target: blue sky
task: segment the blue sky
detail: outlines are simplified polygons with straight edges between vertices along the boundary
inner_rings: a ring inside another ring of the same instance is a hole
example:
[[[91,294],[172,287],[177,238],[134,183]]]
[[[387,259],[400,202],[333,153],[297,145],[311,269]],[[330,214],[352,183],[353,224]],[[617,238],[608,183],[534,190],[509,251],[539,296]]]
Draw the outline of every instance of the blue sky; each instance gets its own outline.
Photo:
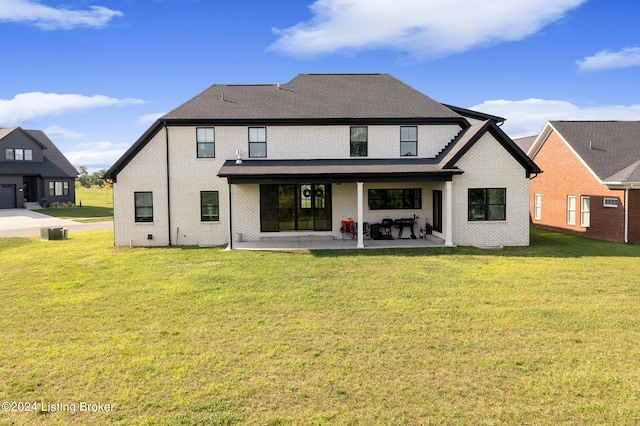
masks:
[[[0,126],[44,130],[75,166],[85,165],[92,170],[109,167],[157,118],[214,84],[286,83],[300,73],[388,73],[441,102],[506,117],[503,129],[513,138],[537,134],[547,120],[640,120],[640,31],[637,24],[640,2],[633,0],[335,0],[220,1],[216,0],[65,0],[0,0],[0,51],[4,52],[0,73]]]

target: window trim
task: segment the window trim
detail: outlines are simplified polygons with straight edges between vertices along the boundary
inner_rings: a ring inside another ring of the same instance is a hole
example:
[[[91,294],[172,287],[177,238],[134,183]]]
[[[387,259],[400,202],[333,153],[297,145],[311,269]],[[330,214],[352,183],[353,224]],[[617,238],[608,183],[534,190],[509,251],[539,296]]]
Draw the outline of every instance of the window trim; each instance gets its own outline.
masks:
[[[253,126],[248,128],[248,148],[249,158],[267,158],[267,128],[264,126]],[[264,141],[251,141],[251,129],[264,129]],[[264,155],[262,156],[252,155],[252,145],[257,145],[259,144],[264,145]]]
[[[210,191],[200,191],[200,218],[201,222],[220,222],[220,202],[219,191]],[[203,201],[203,196],[206,194],[216,194],[216,202],[211,205],[205,205]],[[209,215],[205,215],[204,211],[205,207],[209,207],[214,208],[215,212]]]
[[[612,197],[604,197],[603,200],[603,207],[614,208],[618,208],[619,206],[619,202],[618,198]],[[608,201],[611,203],[607,204],[607,202]]]
[[[507,220],[507,188],[499,188],[493,187],[491,188],[468,188],[467,200],[468,218],[468,222],[503,222]],[[471,203],[471,191],[484,191],[484,201],[483,205],[484,213],[484,218],[479,218],[472,214],[472,209],[471,207],[477,205]],[[488,191],[492,190],[498,190],[503,191],[504,204],[493,204],[489,203]],[[502,206],[503,212],[502,218],[494,219],[489,218],[491,210],[488,206]]]
[[[368,126],[350,126],[349,138],[350,140],[350,157],[368,157]],[[354,140],[353,137],[353,129],[357,128],[361,128],[365,130],[365,135],[366,137],[364,141]],[[354,142],[359,143],[364,143],[364,154],[358,154],[358,150],[354,150]]]
[[[537,220],[541,220],[542,206],[542,194],[538,193],[534,195],[534,219]]]
[[[580,199],[581,202],[580,223],[582,227],[590,227],[590,216],[591,212],[590,205],[590,196],[581,196]],[[585,201],[586,201],[588,205],[586,209],[585,208]]]
[[[411,157],[418,156],[418,126],[400,126],[400,156],[403,157]],[[403,140],[402,131],[402,130],[406,128],[411,128],[415,129],[415,140]],[[413,154],[403,154],[402,149],[403,143],[414,143],[415,145],[415,149]]]
[[[12,148],[5,148],[5,160],[10,161],[14,161],[15,157],[14,149]]]
[[[197,153],[196,151],[197,158],[215,158],[215,127],[196,127],[196,143]],[[213,148],[213,155],[209,156],[200,156],[200,145],[211,145]],[[200,130],[212,130],[212,140],[210,141],[206,140],[206,134],[205,136],[205,140],[200,141]]]
[[[576,223],[576,196],[571,195],[567,195],[567,216],[566,220],[568,225],[575,225]]]
[[[153,206],[153,191],[134,191],[134,221],[137,223],[153,223],[154,219]],[[151,201],[150,205],[145,205],[137,206],[136,199],[138,194],[149,194],[151,197]],[[151,208],[151,216],[146,216],[137,213],[139,208]],[[143,219],[147,217],[151,218],[148,221]]]

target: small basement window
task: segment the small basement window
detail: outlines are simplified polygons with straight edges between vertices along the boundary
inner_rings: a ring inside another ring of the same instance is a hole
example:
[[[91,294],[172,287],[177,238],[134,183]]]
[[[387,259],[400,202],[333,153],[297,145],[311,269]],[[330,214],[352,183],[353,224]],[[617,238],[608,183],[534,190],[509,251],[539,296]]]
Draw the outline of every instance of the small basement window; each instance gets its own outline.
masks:
[[[617,208],[618,206],[618,200],[617,198],[613,198],[605,197],[603,200],[603,205],[604,207],[608,207]]]

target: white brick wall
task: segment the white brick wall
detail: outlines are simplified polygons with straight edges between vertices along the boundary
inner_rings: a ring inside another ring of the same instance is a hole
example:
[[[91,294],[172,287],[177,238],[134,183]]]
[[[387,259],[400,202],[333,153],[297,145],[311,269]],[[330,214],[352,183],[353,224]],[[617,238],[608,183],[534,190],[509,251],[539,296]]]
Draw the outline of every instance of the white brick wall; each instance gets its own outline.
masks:
[[[117,182],[114,186],[114,222],[115,246],[165,246],[169,244],[168,235],[167,194],[165,133],[162,129],[131,161],[117,176]],[[154,221],[150,223],[135,223],[134,191],[151,191],[153,195],[153,213]],[[153,239],[146,238],[150,233]]]
[[[115,244],[119,246],[145,246],[174,244],[185,245],[220,245],[229,241],[229,187],[226,180],[216,177],[225,160],[236,158],[236,150],[241,150],[244,158],[248,158],[248,128],[244,126],[216,126],[215,131],[215,159],[197,158],[196,127],[169,127],[169,185],[172,191],[167,195],[167,158],[165,129],[161,130],[118,175],[114,186]],[[528,245],[528,183],[523,168],[490,136],[484,136],[457,164],[466,173],[454,177],[454,245],[482,244]],[[349,126],[319,126],[315,127],[271,126],[267,128],[267,159],[349,158]],[[311,235],[332,235],[338,239],[341,220],[357,217],[357,186],[353,184],[332,185],[333,230],[325,232],[302,231],[298,232],[260,233],[259,185],[232,185],[233,233],[242,233],[244,240],[256,240],[264,236]],[[416,232],[428,220],[432,223],[432,209],[431,190],[444,188],[444,183],[408,183],[364,184],[364,221],[377,222],[386,217],[394,218],[419,216]],[[467,191],[468,187],[507,187],[507,222],[469,223],[466,216]],[[411,188],[422,187],[422,210],[368,211],[367,192],[368,188]],[[400,158],[400,126],[369,126],[369,158]],[[441,125],[437,126],[418,126],[418,157],[434,157],[461,130],[458,126]],[[134,191],[153,191],[154,223],[135,223]],[[200,191],[219,191],[220,222],[204,222],[200,219]],[[171,230],[168,221],[168,195],[171,203]],[[154,239],[146,239],[149,233]]]
[[[465,173],[453,177],[453,244],[462,246],[471,245],[486,245],[525,246],[529,244],[529,183],[525,170],[488,132],[458,161],[457,165]],[[468,221],[468,188],[506,188],[506,221],[476,222]]]

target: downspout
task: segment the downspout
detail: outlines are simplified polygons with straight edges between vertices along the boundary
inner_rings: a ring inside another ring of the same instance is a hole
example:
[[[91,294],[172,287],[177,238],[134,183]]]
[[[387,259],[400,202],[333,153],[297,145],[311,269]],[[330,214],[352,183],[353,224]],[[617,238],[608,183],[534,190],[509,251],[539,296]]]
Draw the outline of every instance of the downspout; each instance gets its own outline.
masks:
[[[232,219],[232,195],[231,193],[232,187],[228,177],[228,207],[229,229],[229,241],[228,250],[233,250],[233,246]]]
[[[628,185],[625,190],[625,215],[624,236],[624,242],[627,243],[629,242],[628,238],[629,224],[629,191],[630,187]]]
[[[170,199],[171,201],[170,190],[170,172],[169,174],[170,169],[169,148],[169,138],[167,125],[165,120],[164,122],[164,126],[166,138],[166,165],[167,187],[167,202],[168,224],[168,238],[169,246],[172,246],[171,239],[171,204]]]

